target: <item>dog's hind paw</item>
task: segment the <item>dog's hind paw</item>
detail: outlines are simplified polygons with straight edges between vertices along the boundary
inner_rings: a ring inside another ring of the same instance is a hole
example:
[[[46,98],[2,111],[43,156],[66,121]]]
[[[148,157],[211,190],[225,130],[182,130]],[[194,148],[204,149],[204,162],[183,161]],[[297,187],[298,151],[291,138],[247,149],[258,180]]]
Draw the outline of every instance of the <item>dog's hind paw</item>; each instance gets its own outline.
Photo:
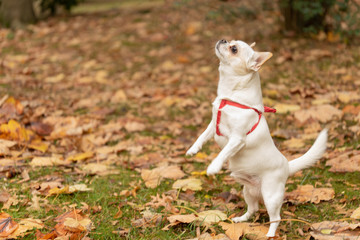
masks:
[[[243,216],[232,218],[232,220],[234,223],[243,222],[249,220],[246,218],[247,217],[243,215]]]

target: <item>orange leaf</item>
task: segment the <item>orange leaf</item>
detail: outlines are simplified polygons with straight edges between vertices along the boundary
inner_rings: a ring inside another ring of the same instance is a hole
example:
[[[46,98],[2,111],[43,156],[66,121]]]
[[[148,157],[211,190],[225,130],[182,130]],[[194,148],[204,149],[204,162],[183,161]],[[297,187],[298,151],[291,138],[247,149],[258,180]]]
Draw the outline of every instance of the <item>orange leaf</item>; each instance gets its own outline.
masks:
[[[3,212],[3,213],[0,214],[0,237],[6,237],[8,236],[16,230],[19,226],[19,224],[12,220],[11,216],[8,214]]]

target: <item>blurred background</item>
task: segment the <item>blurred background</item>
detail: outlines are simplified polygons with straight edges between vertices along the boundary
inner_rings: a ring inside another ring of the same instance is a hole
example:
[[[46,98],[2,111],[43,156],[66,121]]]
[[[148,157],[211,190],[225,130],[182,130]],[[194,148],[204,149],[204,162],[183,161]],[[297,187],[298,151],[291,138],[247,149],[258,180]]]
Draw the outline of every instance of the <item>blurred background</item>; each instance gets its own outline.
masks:
[[[145,236],[131,221],[141,217],[139,205],[143,205],[158,193],[166,193],[171,187],[172,180],[167,179],[152,193],[138,174],[164,163],[180,167],[186,176],[203,171],[219,150],[213,142],[205,145],[203,151],[192,159],[185,158],[184,154],[210,121],[212,102],[215,98],[218,79],[218,61],[214,52],[215,43],[221,39],[245,41],[249,44],[256,42],[255,51],[272,51],[273,57],[260,69],[264,104],[277,109],[277,114],[265,114],[277,147],[290,159],[303,154],[311,145],[320,130],[329,127],[329,149],[324,160],[311,170],[307,170],[292,180],[289,190],[293,190],[299,184],[333,185],[336,193],[334,202],[343,207],[342,211],[328,203],[295,208],[291,203],[285,206],[286,211],[313,222],[348,217],[359,203],[358,195],[359,183],[360,91],[359,0],[257,0],[197,0],[150,0],[0,0],[0,139],[14,142],[0,148],[1,178],[15,179],[11,183],[1,179],[8,189],[20,189],[27,194],[17,212],[17,217],[26,217],[29,212],[25,209],[34,198],[31,186],[17,184],[25,170],[29,172],[31,180],[42,182],[47,174],[58,176],[64,185],[85,181],[91,187],[103,190],[85,196],[78,194],[74,198],[61,196],[44,205],[54,216],[63,212],[56,207],[69,203],[85,201],[91,206],[101,205],[103,210],[89,210],[97,228],[93,232],[113,237],[112,232],[120,227],[128,229],[124,232],[134,237]],[[217,206],[211,197],[222,192],[221,184],[225,184],[228,192],[235,182],[221,174],[213,179],[200,174],[199,178],[204,183],[204,191],[196,193],[202,204],[193,206],[195,193],[189,193],[182,199],[198,211]],[[280,233],[303,239],[309,228],[297,230],[286,223]],[[187,236],[195,236],[196,229],[177,228],[173,234],[159,239],[173,239],[182,232]],[[115,212],[125,215],[115,225],[110,224]],[[41,209],[33,215],[46,219],[48,211]],[[157,231],[146,230],[146,234],[164,234],[156,223]],[[122,173],[107,179],[103,176],[114,173],[114,168]],[[109,204],[130,201],[133,205]],[[264,213],[260,218],[262,222],[266,222]],[[41,172],[29,167],[41,167]],[[114,194],[126,190],[122,196]]]

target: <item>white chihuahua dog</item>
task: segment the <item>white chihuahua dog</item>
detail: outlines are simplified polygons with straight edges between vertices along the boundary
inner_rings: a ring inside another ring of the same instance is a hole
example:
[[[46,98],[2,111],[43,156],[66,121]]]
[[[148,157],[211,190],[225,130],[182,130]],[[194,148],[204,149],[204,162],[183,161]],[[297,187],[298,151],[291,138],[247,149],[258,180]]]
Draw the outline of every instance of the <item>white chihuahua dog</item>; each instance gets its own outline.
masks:
[[[273,54],[269,52],[257,52],[252,49],[255,43],[250,46],[244,42],[220,40],[215,47],[216,54],[220,61],[219,71],[220,77],[217,92],[217,97],[213,103],[213,111],[212,120],[207,128],[187,152],[188,156],[194,155],[201,149],[203,144],[215,135],[215,140],[222,149],[218,155],[207,168],[207,175],[212,175],[218,173],[225,162],[229,160],[229,167],[232,176],[244,185],[243,193],[247,206],[247,211],[244,215],[231,219],[235,222],[247,221],[258,209],[259,201],[263,200],[270,218],[271,223],[267,235],[269,237],[274,237],[281,218],[280,211],[283,200],[287,178],[296,172],[312,165],[321,158],[326,149],[327,135],[326,129],[321,132],[311,148],[302,156],[289,162],[276,147],[271,137],[267,123],[262,113],[275,110],[263,106],[261,87],[258,70]]]

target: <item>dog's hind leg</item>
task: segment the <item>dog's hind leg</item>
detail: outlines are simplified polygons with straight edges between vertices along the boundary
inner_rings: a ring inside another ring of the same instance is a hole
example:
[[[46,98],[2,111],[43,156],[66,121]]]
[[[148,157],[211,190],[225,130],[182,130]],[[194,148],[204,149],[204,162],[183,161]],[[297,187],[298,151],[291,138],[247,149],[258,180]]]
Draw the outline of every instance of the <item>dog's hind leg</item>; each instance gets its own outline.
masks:
[[[281,219],[280,214],[281,207],[282,205],[285,188],[285,184],[282,182],[278,180],[273,180],[277,178],[275,176],[271,176],[268,178],[264,178],[262,182],[261,190],[263,198],[270,220],[270,226],[268,232],[266,236],[269,237],[274,237],[276,232],[276,230],[279,224]]]
[[[236,222],[240,222],[247,221],[259,208],[259,190],[256,188],[252,188],[248,186],[244,186],[244,188],[243,192],[245,201],[247,205],[247,212],[243,215],[239,217],[232,218],[232,219],[236,224]]]

